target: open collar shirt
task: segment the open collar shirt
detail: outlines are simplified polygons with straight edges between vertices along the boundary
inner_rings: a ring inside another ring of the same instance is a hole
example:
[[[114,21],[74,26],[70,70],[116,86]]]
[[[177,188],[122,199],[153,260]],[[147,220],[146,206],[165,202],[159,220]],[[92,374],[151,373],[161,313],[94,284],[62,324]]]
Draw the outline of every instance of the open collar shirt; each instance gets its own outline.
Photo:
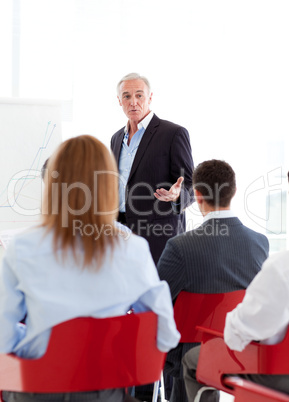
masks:
[[[119,208],[120,212],[125,212],[125,201],[126,187],[134,159],[140,143],[145,131],[149,124],[154,114],[152,111],[138,124],[138,130],[133,136],[128,145],[129,133],[129,122],[124,130],[124,136],[121,149],[119,161]]]

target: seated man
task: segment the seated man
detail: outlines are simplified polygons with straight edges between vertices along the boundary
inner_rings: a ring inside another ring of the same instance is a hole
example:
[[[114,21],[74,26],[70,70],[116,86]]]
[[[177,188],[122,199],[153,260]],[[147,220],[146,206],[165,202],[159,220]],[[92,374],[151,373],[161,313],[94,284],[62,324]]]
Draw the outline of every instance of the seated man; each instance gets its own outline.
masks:
[[[203,224],[198,228],[175,237],[168,241],[158,264],[158,270],[160,278],[167,281],[169,285],[173,302],[182,290],[197,293],[222,293],[246,288],[261,268],[262,264],[268,255],[269,244],[265,236],[250,229],[243,225],[230,208],[231,201],[236,191],[235,173],[228,163],[218,160],[210,160],[202,163],[196,168],[193,174],[193,186],[197,203],[204,218]],[[180,344],[174,349],[168,353],[164,373],[173,376],[173,387],[170,401],[186,402],[187,398],[182,374],[181,361],[186,352],[196,344]],[[201,386],[196,380],[194,392],[196,394]],[[213,395],[215,401],[219,400],[218,392],[214,390]],[[212,397],[211,392],[207,391],[208,397]]]
[[[272,256],[266,260],[261,271],[256,276],[247,289],[243,302],[236,307],[233,311],[227,314],[224,335],[225,343],[233,350],[242,351],[252,340],[259,340],[263,343],[268,344],[274,344],[280,342],[288,329],[289,319],[289,251],[283,251]],[[245,374],[241,377],[282,392],[289,394],[289,375],[269,375]],[[195,375],[200,347],[197,347],[190,350],[183,358],[185,383],[188,395],[191,395],[191,390],[195,382]],[[190,402],[194,402],[194,396],[188,398]]]
[[[265,261],[262,270],[254,279],[248,288],[245,295],[243,302],[236,307],[233,311],[227,314],[224,335],[225,343],[233,350],[242,351],[252,340],[259,340],[263,343],[268,344],[275,344],[279,342],[283,339],[288,328],[289,320],[289,251],[284,251],[273,255]],[[241,376],[250,380],[282,392],[289,394],[289,375],[248,375]]]

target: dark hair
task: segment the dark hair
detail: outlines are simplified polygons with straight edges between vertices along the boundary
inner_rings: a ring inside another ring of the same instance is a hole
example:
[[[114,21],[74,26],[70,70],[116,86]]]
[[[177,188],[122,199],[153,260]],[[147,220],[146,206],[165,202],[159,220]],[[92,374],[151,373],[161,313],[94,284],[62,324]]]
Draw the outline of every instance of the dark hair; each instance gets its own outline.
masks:
[[[47,166],[49,159],[50,158],[47,158],[44,163],[41,169],[41,176],[42,180],[44,180],[45,174],[46,168],[47,170]]]
[[[235,173],[230,165],[224,161],[214,159],[203,162],[197,166],[193,173],[193,188],[199,191],[204,196],[207,203],[215,207],[228,207],[236,191],[236,186]]]

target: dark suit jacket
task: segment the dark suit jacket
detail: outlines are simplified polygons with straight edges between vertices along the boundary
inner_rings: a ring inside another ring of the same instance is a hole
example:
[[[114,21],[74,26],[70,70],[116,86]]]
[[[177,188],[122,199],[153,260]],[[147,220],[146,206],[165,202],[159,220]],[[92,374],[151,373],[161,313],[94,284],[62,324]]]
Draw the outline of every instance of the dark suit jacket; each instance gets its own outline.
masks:
[[[153,258],[157,262],[163,250],[168,239],[185,230],[185,215],[183,211],[193,200],[192,179],[193,163],[189,135],[186,129],[173,123],[160,119],[154,115],[143,136],[137,151],[131,170],[126,189],[126,215],[127,225],[135,232],[148,240]],[[162,187],[168,189],[175,183],[180,176],[184,176],[179,206],[174,208],[171,203],[157,200],[154,195],[156,189]],[[118,165],[124,134],[124,127],[111,138],[111,148]]]
[[[239,219],[233,218],[210,219],[198,228],[169,240],[158,264],[158,270],[160,279],[168,281],[173,301],[182,290],[197,293],[223,293],[246,288],[261,268],[264,261],[268,257],[269,247],[268,239],[263,235],[252,230],[243,225]],[[176,377],[180,377],[181,362],[182,356],[195,344],[179,344],[179,346],[168,353],[166,362],[165,371]]]

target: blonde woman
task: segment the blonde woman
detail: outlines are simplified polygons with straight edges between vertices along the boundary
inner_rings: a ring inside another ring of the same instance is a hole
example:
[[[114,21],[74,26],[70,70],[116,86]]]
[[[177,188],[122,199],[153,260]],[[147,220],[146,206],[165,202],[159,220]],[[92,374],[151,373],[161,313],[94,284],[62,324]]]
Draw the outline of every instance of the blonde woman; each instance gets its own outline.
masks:
[[[15,237],[8,247],[0,272],[0,353],[12,353],[25,358],[37,358],[44,354],[46,349],[52,327],[61,322],[80,316],[104,317],[122,315],[132,308],[136,312],[151,310],[158,314],[158,325],[157,344],[160,350],[167,351],[178,344],[179,334],[175,326],[169,289],[166,282],[159,280],[146,240],[135,235],[120,231],[114,224],[118,211],[118,181],[116,164],[106,147],[93,136],[84,135],[64,141],[49,159],[46,172],[43,202],[42,224]],[[4,392],[4,401],[60,401],[64,400],[77,401],[123,401],[125,396],[123,389],[65,394],[30,394],[10,392]],[[26,325],[18,324],[26,315]]]

